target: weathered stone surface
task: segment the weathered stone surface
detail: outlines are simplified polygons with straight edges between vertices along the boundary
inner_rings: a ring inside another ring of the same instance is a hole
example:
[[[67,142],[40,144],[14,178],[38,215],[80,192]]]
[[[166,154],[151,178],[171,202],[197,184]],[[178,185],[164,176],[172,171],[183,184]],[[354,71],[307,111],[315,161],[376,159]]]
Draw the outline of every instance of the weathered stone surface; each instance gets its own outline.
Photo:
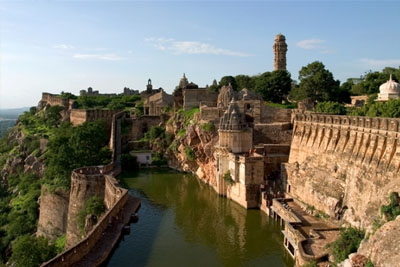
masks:
[[[370,259],[375,266],[395,267],[399,266],[400,260],[400,234],[399,236],[400,228],[400,216],[398,216],[396,220],[389,222],[385,224],[376,231],[369,239],[362,242],[358,251],[358,253]]]
[[[296,119],[291,147],[289,162],[285,167],[287,171],[287,182],[291,189],[289,193],[311,206],[328,214],[333,218],[340,219],[354,226],[370,230],[374,220],[380,216],[380,206],[388,204],[390,192],[400,192],[400,182],[398,168],[400,162],[399,145],[395,140],[398,121],[394,119],[383,119],[360,117],[334,116],[315,114],[299,114]]]
[[[69,193],[62,190],[58,190],[55,192],[50,192],[46,187],[42,187],[41,195],[39,199],[39,203],[40,207],[39,212],[39,218],[38,222],[37,235],[44,236],[48,238],[53,240],[62,235],[65,234],[67,226],[67,219],[69,199]]]

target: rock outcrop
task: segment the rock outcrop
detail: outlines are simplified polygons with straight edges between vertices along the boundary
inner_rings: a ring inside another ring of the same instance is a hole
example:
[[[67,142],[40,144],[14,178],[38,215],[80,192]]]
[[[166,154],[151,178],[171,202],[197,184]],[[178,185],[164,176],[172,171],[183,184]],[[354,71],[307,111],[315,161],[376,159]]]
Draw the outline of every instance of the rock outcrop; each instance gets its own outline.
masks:
[[[375,266],[395,267],[399,266],[400,260],[400,234],[399,236],[400,228],[400,216],[398,216],[396,220],[388,222],[381,227],[368,239],[363,241],[360,246],[358,253],[370,259]]]
[[[197,175],[203,181],[215,188],[217,184],[216,178],[217,176],[217,167],[216,158],[214,154],[215,147],[218,143],[218,132],[214,129],[207,131],[201,128],[201,124],[205,122],[192,123],[187,126],[182,125],[182,120],[178,119],[173,121],[173,123],[167,126],[167,133],[174,134],[175,136],[175,141],[176,151],[170,149],[167,154],[168,164],[171,168],[181,171],[189,172]],[[188,149],[192,150],[194,154],[194,159],[189,159],[185,150]],[[179,137],[178,131],[182,129],[186,129],[186,135],[183,137]],[[199,117],[195,116],[195,121]]]

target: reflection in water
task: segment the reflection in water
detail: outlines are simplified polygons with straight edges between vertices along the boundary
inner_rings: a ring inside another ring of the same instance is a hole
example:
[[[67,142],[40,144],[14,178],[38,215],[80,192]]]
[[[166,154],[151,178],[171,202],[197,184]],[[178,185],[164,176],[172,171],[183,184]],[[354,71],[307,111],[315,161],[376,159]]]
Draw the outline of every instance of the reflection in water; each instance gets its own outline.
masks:
[[[123,183],[130,189],[130,193],[142,199],[142,206],[139,212],[139,222],[132,225],[130,235],[125,237],[108,262],[108,266],[272,266],[293,266],[293,262],[283,248],[279,226],[267,216],[258,210],[247,210],[235,203],[219,196],[208,186],[191,175],[183,174],[170,170],[146,170],[135,173],[125,174],[122,178]]]

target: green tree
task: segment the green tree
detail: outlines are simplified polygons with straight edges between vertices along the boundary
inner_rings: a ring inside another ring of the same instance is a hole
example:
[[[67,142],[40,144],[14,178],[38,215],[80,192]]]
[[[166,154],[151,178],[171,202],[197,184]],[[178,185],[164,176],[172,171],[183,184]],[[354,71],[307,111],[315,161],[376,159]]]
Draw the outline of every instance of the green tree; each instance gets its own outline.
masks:
[[[253,90],[254,88],[255,79],[254,78],[247,75],[238,75],[234,77],[236,78],[235,79],[237,84],[238,90],[240,90],[244,88],[246,88],[250,90]]]
[[[361,242],[365,235],[365,232],[356,228],[350,227],[341,230],[339,238],[335,241],[329,245],[335,258],[335,262],[337,263],[341,262],[347,258],[350,253],[356,252]]]
[[[10,261],[18,267],[35,266],[40,266],[40,264],[54,257],[57,253],[57,249],[54,245],[50,244],[49,240],[43,237],[36,237],[29,235],[24,235],[17,238],[15,242],[12,245],[12,255]]]
[[[315,61],[302,68],[299,72],[299,86],[295,95],[296,100],[300,100],[308,98],[314,101],[331,101],[344,102],[343,99],[339,99],[338,94],[340,81],[334,79],[333,74],[328,70],[327,70],[322,62]]]
[[[336,102],[326,101],[328,102],[318,102],[316,106],[315,107],[315,111],[325,113],[337,115],[345,115],[346,113],[346,109],[343,104]]]
[[[236,91],[238,90],[238,85],[236,81],[235,77],[231,76],[225,76],[223,77],[222,77],[219,83],[219,88],[221,88],[223,86],[228,86],[230,82],[231,85],[233,90]]]
[[[261,95],[265,101],[270,101],[276,103],[281,103],[285,98],[288,94],[291,89],[292,79],[291,81],[290,73],[286,71],[280,70],[270,72],[266,72],[260,75],[255,78],[255,91]]]

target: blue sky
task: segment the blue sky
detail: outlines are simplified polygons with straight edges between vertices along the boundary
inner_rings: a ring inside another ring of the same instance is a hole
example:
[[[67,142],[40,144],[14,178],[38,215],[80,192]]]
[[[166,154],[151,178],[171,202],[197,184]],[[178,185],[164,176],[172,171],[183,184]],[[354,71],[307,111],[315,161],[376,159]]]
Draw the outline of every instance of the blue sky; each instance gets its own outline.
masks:
[[[203,86],[225,75],[247,74],[252,75],[273,70],[273,53],[272,48],[274,37],[279,31],[286,36],[288,47],[288,69],[294,79],[298,79],[298,72],[301,67],[316,60],[322,61],[338,80],[344,81],[350,77],[358,77],[368,70],[380,70],[386,66],[400,67],[400,30],[399,26],[400,12],[400,2],[392,1],[248,1],[244,2],[214,1],[52,1],[0,1],[0,108],[8,108],[37,105],[43,91],[54,93],[66,91],[78,94],[80,90],[90,86],[102,92],[121,92],[124,86],[140,90],[144,89],[148,78],[152,78],[154,87],[162,87],[168,92],[172,92],[184,72],[189,80]]]

